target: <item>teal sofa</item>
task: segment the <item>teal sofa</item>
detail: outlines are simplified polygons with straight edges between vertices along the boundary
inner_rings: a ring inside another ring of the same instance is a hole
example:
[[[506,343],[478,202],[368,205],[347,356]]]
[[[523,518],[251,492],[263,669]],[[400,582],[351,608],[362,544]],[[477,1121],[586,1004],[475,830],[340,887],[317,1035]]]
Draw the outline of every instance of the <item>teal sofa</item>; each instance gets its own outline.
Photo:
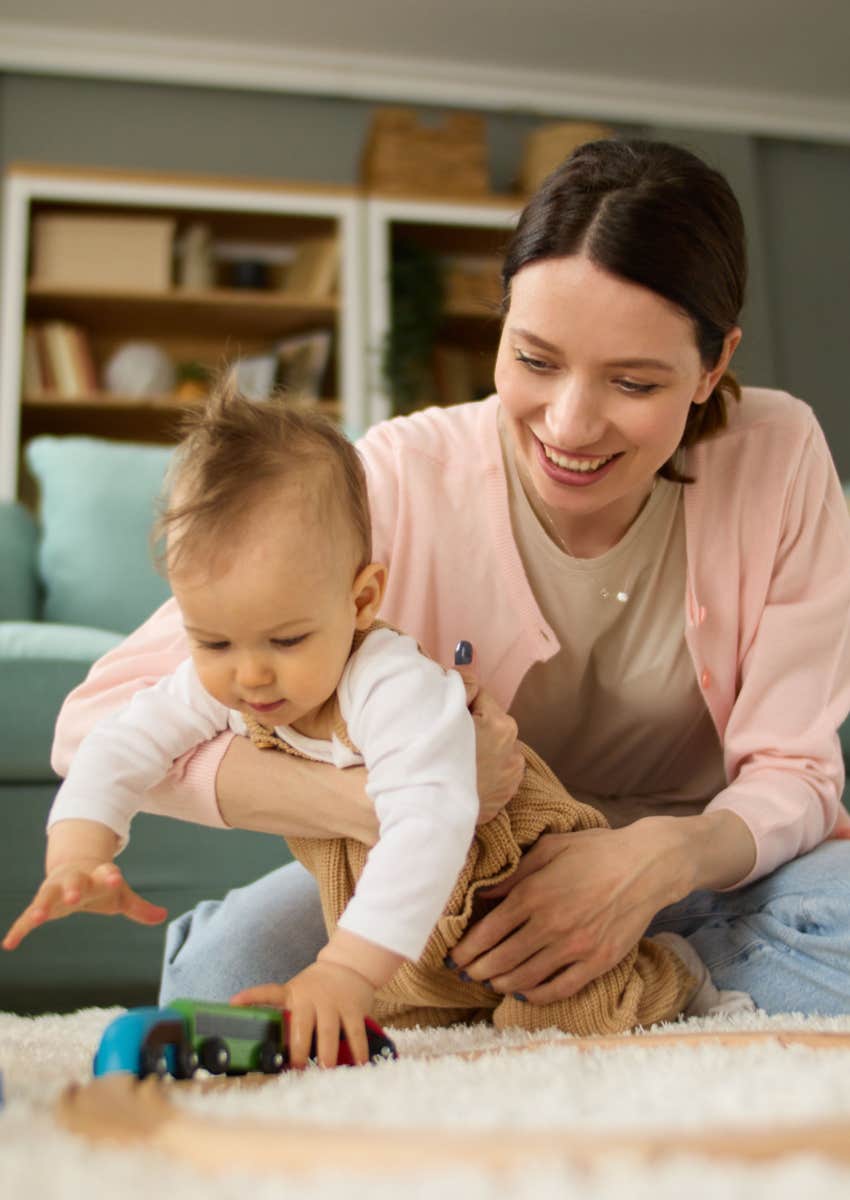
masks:
[[[3,932],[31,898],[42,876],[45,819],[58,783],[49,762],[54,721],[65,695],[84,678],[92,663],[140,623],[169,595],[167,585],[153,567],[148,533],[169,454],[166,448],[75,437],[38,437],[29,443],[25,463],[40,492],[37,517],[17,502],[0,505],[0,917]],[[142,1004],[155,1000],[165,927],[143,927],[122,919],[80,915],[43,926],[13,952],[0,952],[0,1010],[22,1012],[66,1011],[87,1005]],[[283,840],[255,834],[206,829],[142,815],[135,821],[132,842],[120,860],[125,873],[140,893],[176,915],[202,899],[216,897],[290,859]]]

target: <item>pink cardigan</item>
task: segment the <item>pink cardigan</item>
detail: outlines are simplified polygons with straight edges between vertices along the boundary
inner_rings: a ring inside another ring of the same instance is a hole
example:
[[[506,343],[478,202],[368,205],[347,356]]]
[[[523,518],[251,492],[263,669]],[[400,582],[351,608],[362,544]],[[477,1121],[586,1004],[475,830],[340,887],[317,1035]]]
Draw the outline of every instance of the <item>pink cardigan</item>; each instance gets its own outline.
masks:
[[[741,887],[820,843],[834,831],[850,829],[850,819],[839,803],[845,774],[836,730],[850,708],[850,525],[845,500],[822,432],[808,406],[784,393],[746,388],[741,405],[733,405],[727,429],[690,450],[685,470],[697,480],[685,488],[687,561],[686,640],[724,750],[727,786],[708,806],[733,810],[747,823],[757,843],[757,863]],[[391,565],[382,618],[416,636],[426,650],[447,666],[459,638],[474,642],[480,679],[506,708],[532,663],[552,657],[560,648],[530,589],[512,534],[497,426],[498,399],[426,412],[374,426],[359,443],[368,471],[376,557]],[[100,660],[64,704],[57,726],[52,765],[64,775],[76,745],[95,720],[177,665],[188,653],[178,612],[172,599],[117,648]],[[181,760],[145,808],[208,824],[223,824],[215,802],[214,777],[230,736],[222,735]]]

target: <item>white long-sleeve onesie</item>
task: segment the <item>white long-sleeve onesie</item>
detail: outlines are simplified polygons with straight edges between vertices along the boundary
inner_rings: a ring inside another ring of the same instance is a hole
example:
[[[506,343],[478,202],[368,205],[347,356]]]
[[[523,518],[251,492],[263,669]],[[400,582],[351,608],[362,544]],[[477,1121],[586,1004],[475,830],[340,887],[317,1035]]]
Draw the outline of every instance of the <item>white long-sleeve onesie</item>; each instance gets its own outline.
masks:
[[[309,738],[286,726],[275,729],[281,738],[310,757],[340,767],[363,764],[367,767],[367,790],[380,821],[379,840],[369,853],[366,867],[339,926],[410,959],[418,958],[448,899],[467,854],[478,814],[474,731],[461,678],[422,655],[413,639],[385,628],[371,631],[348,661],[337,689],[340,711],[357,755],[335,736],[329,741]],[[131,819],[141,809],[144,791],[159,782],[177,757],[225,729],[247,733],[241,714],[219,703],[204,690],[191,659],[186,661],[172,674],[136,694],[127,706],[99,723],[82,742],[50,811],[48,827],[63,819],[82,818],[107,824],[126,846]]]

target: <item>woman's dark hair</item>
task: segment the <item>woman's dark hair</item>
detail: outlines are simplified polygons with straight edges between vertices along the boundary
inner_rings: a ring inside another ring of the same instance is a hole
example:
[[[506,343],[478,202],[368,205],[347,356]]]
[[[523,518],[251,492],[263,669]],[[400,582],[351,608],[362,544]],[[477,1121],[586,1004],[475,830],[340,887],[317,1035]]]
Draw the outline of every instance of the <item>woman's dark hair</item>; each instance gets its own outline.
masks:
[[[686,149],[663,142],[612,139],[590,142],[578,147],[544,182],[525,207],[506,253],[502,274],[504,314],[508,311],[512,278],[524,267],[536,261],[581,253],[605,271],[649,289],[671,302],[691,318],[701,359],[707,369],[717,364],[725,336],[737,323],[744,298],[747,266],[744,224],[738,202],[725,177]],[[726,425],[727,398],[740,399],[740,387],[729,372],[723,376],[705,405],[691,405],[681,443],[686,448]],[[659,472],[668,479],[684,480],[670,460]]]

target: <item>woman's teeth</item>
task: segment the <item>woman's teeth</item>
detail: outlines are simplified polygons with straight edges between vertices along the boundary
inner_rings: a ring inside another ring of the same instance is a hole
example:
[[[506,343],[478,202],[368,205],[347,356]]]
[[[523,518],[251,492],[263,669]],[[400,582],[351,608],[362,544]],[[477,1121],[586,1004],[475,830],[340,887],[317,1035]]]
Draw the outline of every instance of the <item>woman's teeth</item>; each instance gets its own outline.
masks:
[[[559,453],[544,444],[543,448],[547,458],[559,467],[573,471],[587,473],[597,470],[611,460],[614,455],[591,459],[578,459],[570,458]]]

